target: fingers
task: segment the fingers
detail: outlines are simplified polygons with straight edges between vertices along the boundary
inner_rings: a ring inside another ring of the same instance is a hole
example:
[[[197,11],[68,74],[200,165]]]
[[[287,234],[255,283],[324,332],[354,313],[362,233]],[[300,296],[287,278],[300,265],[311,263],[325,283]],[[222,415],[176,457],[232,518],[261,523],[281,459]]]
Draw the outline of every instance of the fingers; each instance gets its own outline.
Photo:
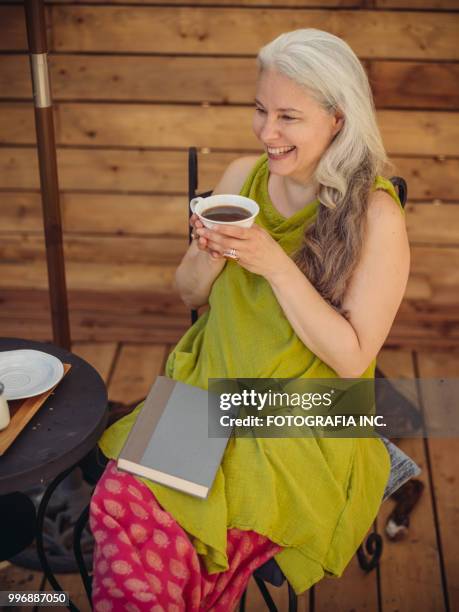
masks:
[[[227,251],[235,244],[235,240],[218,234],[218,233],[210,231],[205,228],[199,228],[194,231],[192,235],[195,239],[195,242],[199,250],[208,252],[212,259],[227,259],[224,254]],[[206,237],[202,234],[206,232]]]
[[[222,259],[223,257],[219,252],[211,250],[210,253],[213,259]]]
[[[241,239],[246,239],[250,237],[250,232],[256,230],[253,228],[246,228],[238,226],[228,225],[221,225],[214,227],[211,231],[217,234],[225,236],[230,237]]]
[[[198,216],[194,213],[194,215],[193,213],[189,219],[189,225],[195,228],[200,228],[204,227]]]
[[[197,245],[200,250],[204,251],[208,249],[208,242],[206,239],[202,238],[198,238],[197,241]]]
[[[206,230],[197,230],[196,232],[200,239],[205,238],[207,243],[208,248],[215,250],[219,252],[222,252],[234,246],[235,240],[232,238],[226,237],[218,233]]]
[[[199,237],[196,230],[204,227],[198,216],[194,214],[190,217],[189,222],[190,226],[193,228],[191,233],[191,237],[193,240],[199,238]]]
[[[207,240],[207,247],[212,250],[222,253],[225,249],[224,245],[218,242],[210,240]]]

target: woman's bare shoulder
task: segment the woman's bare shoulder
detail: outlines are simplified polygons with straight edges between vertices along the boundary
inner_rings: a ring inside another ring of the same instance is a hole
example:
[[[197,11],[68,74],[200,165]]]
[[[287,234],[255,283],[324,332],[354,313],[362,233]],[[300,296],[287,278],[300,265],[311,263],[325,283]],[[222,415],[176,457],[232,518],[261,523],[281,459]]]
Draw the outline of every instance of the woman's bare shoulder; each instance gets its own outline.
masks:
[[[382,218],[387,223],[391,218],[399,221],[402,226],[404,223],[404,217],[402,213],[402,210],[399,205],[387,191],[381,189],[377,189],[371,193],[369,200],[368,213],[368,219],[370,223],[380,223]]]
[[[249,173],[259,158],[259,155],[252,155],[238,158],[234,160],[228,165],[218,183],[215,187],[213,193],[216,194],[233,193],[238,194],[240,191]]]

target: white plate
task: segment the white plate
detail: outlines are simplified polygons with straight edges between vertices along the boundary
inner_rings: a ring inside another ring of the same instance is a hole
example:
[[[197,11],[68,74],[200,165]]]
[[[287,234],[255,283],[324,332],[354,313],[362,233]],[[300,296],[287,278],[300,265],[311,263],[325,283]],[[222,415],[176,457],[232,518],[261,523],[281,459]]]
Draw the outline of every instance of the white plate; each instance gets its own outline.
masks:
[[[5,386],[4,396],[8,400],[20,399],[35,396],[48,390],[61,380],[65,371],[62,362],[52,355],[41,351],[26,349],[21,350],[5,351],[0,352],[0,380]]]

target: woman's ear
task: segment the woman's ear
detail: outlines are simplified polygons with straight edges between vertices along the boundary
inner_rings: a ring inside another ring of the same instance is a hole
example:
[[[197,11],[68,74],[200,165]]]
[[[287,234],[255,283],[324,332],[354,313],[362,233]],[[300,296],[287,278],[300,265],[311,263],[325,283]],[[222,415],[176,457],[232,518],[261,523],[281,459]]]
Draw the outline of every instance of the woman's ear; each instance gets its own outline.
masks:
[[[340,112],[336,112],[333,118],[333,136],[337,136],[335,135],[341,130],[343,125],[344,125],[344,117]]]

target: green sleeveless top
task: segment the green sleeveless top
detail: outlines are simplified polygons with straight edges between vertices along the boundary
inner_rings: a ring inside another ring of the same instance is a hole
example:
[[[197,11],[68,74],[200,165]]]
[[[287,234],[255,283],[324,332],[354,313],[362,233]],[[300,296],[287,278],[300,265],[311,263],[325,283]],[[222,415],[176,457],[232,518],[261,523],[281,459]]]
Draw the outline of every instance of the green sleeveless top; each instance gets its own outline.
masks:
[[[390,460],[383,443],[374,438],[237,438],[231,436],[207,500],[203,500],[142,478],[162,506],[171,513],[188,535],[210,574],[228,569],[226,529],[254,530],[285,548],[274,558],[298,595],[327,574],[339,576],[362,541],[378,511],[390,470]],[[232,260],[228,260],[213,285],[209,298],[210,307],[184,335],[169,356],[166,366],[166,376],[207,389],[209,378],[339,378],[336,372],[311,352],[296,335],[284,314],[268,282],[261,276],[247,271]],[[289,255],[300,245],[305,226],[314,219],[319,203],[317,199],[286,219],[275,208],[268,194],[268,161],[265,153],[259,159],[247,178],[240,193],[257,201],[261,209],[256,222],[266,229]],[[143,403],[133,413],[116,423],[105,432],[99,444],[106,456],[116,459]],[[378,176],[373,189],[384,189],[401,205],[392,184],[386,179]],[[375,366],[374,360],[361,377],[373,378]]]

